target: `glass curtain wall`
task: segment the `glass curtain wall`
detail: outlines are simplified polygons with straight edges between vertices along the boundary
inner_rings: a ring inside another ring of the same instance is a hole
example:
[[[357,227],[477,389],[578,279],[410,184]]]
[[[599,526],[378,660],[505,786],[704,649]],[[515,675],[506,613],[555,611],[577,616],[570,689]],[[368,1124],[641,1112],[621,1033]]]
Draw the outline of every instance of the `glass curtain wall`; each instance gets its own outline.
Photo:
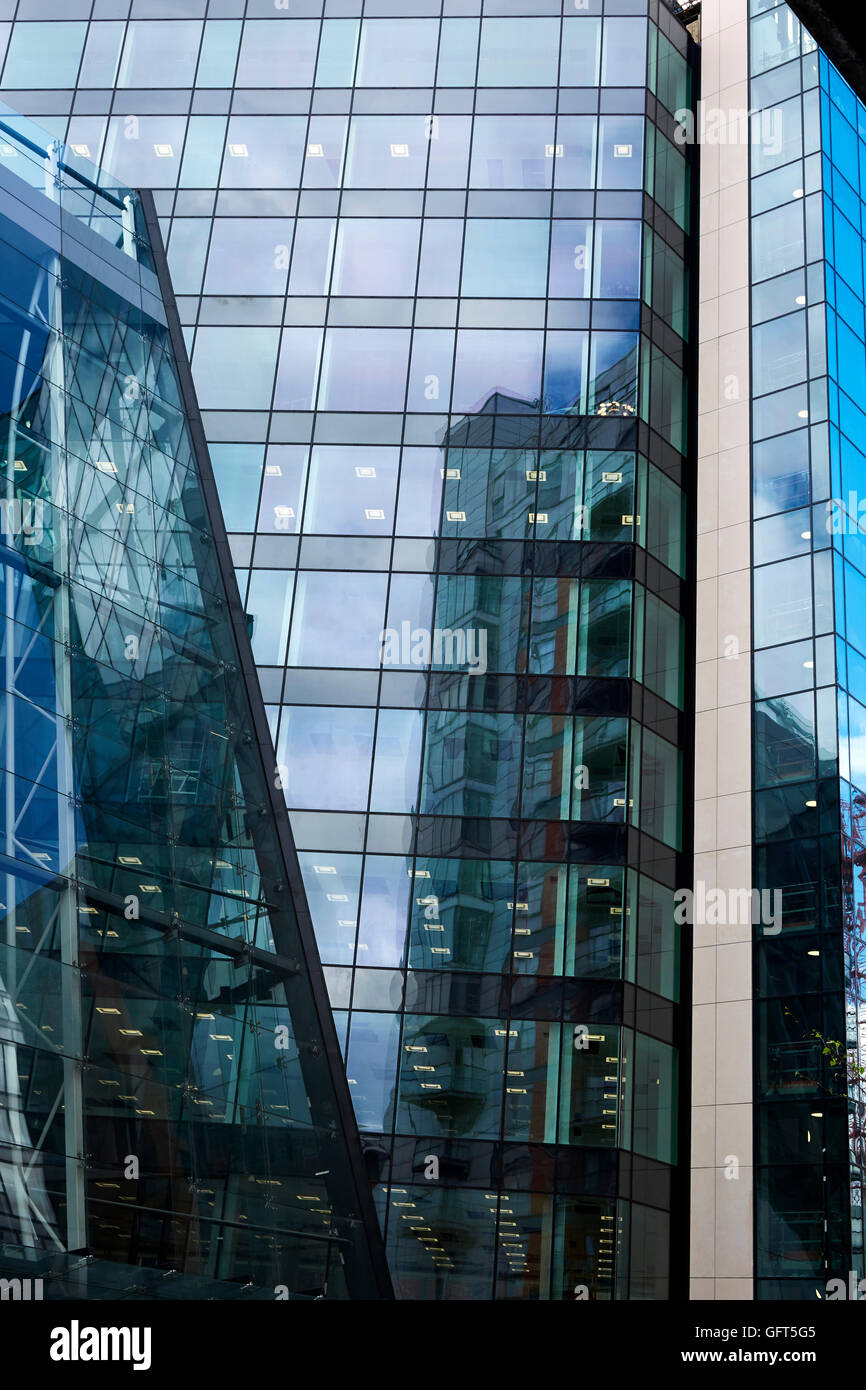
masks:
[[[269,717],[359,1125],[364,1134],[398,1294],[416,1298],[667,1298],[672,1174],[677,1154],[680,951],[671,892],[690,878],[683,822],[689,717],[686,513],[689,495],[693,150],[678,143],[674,113],[691,104],[694,50],[680,22],[660,0],[333,0],[101,4],[66,0],[56,15],[22,0],[12,18],[0,91],[67,137],[72,159],[96,157],[133,186],[153,186]]]
[[[865,154],[866,110],[786,5],[753,4],[751,26],[751,106],[760,113],[760,136],[752,141],[752,258],[755,835],[755,884],[782,892],[782,932],[756,938],[756,1293],[762,1299],[826,1298],[830,1279],[863,1278],[862,1201],[863,1157],[863,816],[866,779],[858,744],[866,691],[858,625],[866,568],[859,495],[863,490],[864,372],[863,219],[866,191],[857,171]]]
[[[208,513],[147,238],[135,197],[92,169],[72,171],[66,148],[4,116],[0,194],[0,423],[2,429],[0,719],[3,774],[0,913],[0,1265],[4,1278],[41,1279],[44,1298],[201,1298],[376,1297],[377,1276],[357,1197],[366,1191],[355,1171],[329,1061],[308,973],[321,967],[305,953],[254,726]]]

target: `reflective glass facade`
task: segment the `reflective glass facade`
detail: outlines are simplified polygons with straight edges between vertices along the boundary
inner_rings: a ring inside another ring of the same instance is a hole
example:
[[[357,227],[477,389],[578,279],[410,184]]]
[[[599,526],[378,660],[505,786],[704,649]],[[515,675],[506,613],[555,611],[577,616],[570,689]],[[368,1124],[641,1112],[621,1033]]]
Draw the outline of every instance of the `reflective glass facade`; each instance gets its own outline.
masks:
[[[863,1278],[863,843],[864,773],[860,734],[866,714],[862,621],[866,560],[860,505],[865,467],[863,230],[866,211],[866,108],[786,5],[751,5],[751,106],[780,112],[783,137],[770,154],[760,147],[752,150],[752,348],[754,623],[755,883],[783,891],[782,934],[757,937],[755,947],[756,1297],[805,1300],[828,1297],[829,1281]]]
[[[166,279],[139,198],[93,169],[71,168],[71,153],[23,120],[0,118],[0,405],[3,445],[2,539],[2,901],[0,909],[0,1275],[43,1281],[44,1298],[372,1298],[388,1292],[375,1218],[294,854],[266,758],[266,726],[206,454],[195,449],[191,386],[161,299]]]
[[[633,0],[580,3],[242,3],[9,5],[1,93],[66,138],[70,165],[96,157],[131,184],[154,187],[277,753],[276,780],[290,808],[359,1123],[365,1135],[398,1292],[407,1297],[668,1297],[672,1165],[678,1156],[680,943],[669,900],[689,845],[681,804],[688,783],[687,534],[693,193],[691,161],[676,143],[672,112],[694,98],[686,33],[665,6]],[[400,1224],[422,1202],[433,1239]]]
[[[693,152],[676,144],[673,112],[692,103],[693,47],[677,17],[659,0],[291,0],[156,0],[21,2],[13,10],[0,92],[68,139],[70,160],[96,158],[131,185],[153,187],[277,754],[275,778],[287,801],[399,1297],[664,1298],[670,1295],[670,1248],[681,1238],[672,1190],[681,1099],[680,943],[671,901],[690,847],[682,800],[689,781],[687,466],[691,430]]]

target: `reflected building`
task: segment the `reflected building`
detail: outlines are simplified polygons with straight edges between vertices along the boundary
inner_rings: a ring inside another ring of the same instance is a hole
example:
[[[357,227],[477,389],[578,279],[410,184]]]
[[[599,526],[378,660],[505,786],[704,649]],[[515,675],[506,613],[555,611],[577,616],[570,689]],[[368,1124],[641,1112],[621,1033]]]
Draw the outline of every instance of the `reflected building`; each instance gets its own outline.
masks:
[[[273,783],[268,731],[189,375],[152,204],[94,169],[72,168],[64,145],[4,112],[0,177],[0,430],[3,440],[0,557],[3,781],[0,910],[0,1269],[6,1290],[37,1278],[44,1299],[254,1299],[386,1297],[390,1284],[286,814]]]

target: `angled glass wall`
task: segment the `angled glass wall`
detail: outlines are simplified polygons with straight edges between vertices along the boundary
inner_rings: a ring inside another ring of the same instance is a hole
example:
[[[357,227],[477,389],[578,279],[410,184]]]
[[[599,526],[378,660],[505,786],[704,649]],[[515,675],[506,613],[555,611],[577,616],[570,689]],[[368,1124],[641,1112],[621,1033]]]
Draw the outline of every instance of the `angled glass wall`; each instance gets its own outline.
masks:
[[[3,781],[0,853],[0,1268],[5,1278],[40,1278],[45,1298],[206,1298],[375,1297],[386,1290],[376,1228],[326,997],[315,989],[319,964],[292,900],[298,870],[280,826],[261,741],[267,727],[245,685],[253,660],[233,623],[240,613],[232,572],[220,565],[221,522],[207,502],[208,464],[193,449],[183,368],[175,357],[139,200],[95,170],[70,169],[70,151],[7,114],[0,119],[0,427],[2,431],[0,705]]]
[[[96,158],[133,186],[153,187],[277,753],[277,777],[292,823],[398,1293],[409,1298],[666,1298],[670,1292],[672,1181],[678,1154],[680,944],[672,893],[691,878],[683,808],[689,775],[688,548],[694,152],[677,144],[674,112],[691,104],[694,51],[679,20],[660,0],[292,0],[65,2],[49,17],[41,0],[12,14],[0,91],[68,140],[70,160]]]

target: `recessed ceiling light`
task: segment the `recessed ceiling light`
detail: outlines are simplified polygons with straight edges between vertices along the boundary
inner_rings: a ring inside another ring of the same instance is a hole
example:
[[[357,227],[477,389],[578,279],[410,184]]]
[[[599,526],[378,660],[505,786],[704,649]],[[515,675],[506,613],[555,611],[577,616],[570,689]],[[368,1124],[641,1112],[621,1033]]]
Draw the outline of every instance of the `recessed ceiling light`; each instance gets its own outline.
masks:
[[[810,808],[815,808],[817,805],[817,800],[807,800],[805,804]]]
[[[809,414],[808,410],[800,410],[798,413],[798,418],[804,419],[808,419]]]
[[[804,197],[804,190],[801,188],[795,188],[793,191],[793,197],[798,199]]]
[[[322,144],[318,143],[309,143],[307,147],[307,157],[324,157],[324,150]]]
[[[141,866],[142,860],[136,856],[128,856],[120,855],[118,857],[118,861],[121,865],[132,866]]]
[[[811,660],[807,660],[802,663],[804,668],[809,670],[814,669],[814,662]]]
[[[231,157],[248,157],[248,146],[244,143],[230,143],[228,146],[228,151]]]
[[[0,155],[7,157],[15,157],[18,153],[17,149],[13,146],[7,143],[0,143]]]
[[[390,148],[391,157],[400,158],[409,157],[409,148],[408,144],[402,143],[391,143]]]
[[[169,158],[173,157],[173,148],[171,144],[167,143],[155,143],[153,147],[157,157]]]
[[[806,304],[806,295],[798,295],[795,300],[795,304],[802,306]]]
[[[282,471],[280,466],[275,464],[270,464],[265,466],[265,476],[282,477]]]
[[[807,530],[801,533],[801,538],[805,540],[812,540],[812,532]]]
[[[81,157],[90,158],[91,154],[90,148],[87,144],[73,143],[70,148],[74,154]]]

